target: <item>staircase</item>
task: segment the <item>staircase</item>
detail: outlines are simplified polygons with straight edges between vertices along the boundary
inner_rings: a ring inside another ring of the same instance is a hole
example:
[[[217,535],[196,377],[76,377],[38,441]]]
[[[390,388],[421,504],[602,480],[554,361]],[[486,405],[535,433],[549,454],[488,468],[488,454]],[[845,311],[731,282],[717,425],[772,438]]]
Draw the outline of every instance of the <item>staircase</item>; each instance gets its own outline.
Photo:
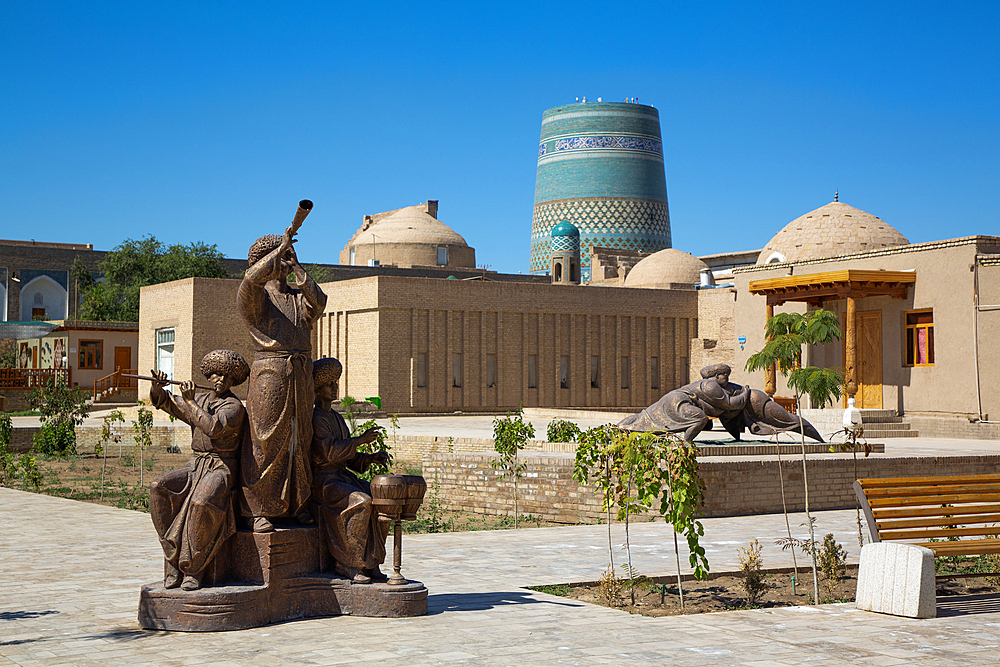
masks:
[[[903,421],[903,417],[898,416],[895,410],[885,409],[861,409],[863,432],[863,437],[867,440],[891,438],[918,437],[918,431],[912,429],[910,423]],[[843,428],[843,408],[830,408],[821,410],[813,409],[801,409],[802,416],[813,424],[824,438]]]
[[[127,369],[117,368],[113,373],[95,381],[93,391],[92,404],[108,403],[117,396],[117,402],[134,403],[136,399],[137,383],[135,379],[122,377],[123,373],[136,375],[137,369]]]

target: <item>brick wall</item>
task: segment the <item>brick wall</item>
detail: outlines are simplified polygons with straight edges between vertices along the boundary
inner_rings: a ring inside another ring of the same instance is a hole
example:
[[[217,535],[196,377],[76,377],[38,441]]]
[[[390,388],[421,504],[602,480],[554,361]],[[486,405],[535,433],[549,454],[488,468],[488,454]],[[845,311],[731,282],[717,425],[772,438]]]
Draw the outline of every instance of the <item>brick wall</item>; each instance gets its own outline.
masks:
[[[921,437],[949,439],[967,439],[1000,440],[1000,423],[969,422],[967,418],[954,418],[924,417],[906,414],[903,421],[909,422],[914,430],[918,431]],[[1000,443],[998,443],[998,451],[1000,451]]]
[[[565,457],[522,457],[526,472],[519,482],[519,512],[556,522],[595,522],[603,517],[598,493],[594,485],[581,485],[572,479],[573,460]],[[501,480],[489,465],[496,455],[430,453],[423,458],[423,475],[431,487],[435,486],[445,508],[485,514],[503,514],[512,511],[509,481]],[[782,511],[778,466],[775,460],[750,461],[700,461],[699,470],[706,484],[704,517],[775,513]],[[1000,473],[1000,456],[967,456],[963,457],[879,458],[858,459],[856,477],[930,476],[956,474]],[[811,510],[846,509],[856,507],[852,486],[855,477],[853,460],[848,458],[810,459],[808,466]],[[803,507],[802,470],[800,461],[784,461],[781,466],[787,504],[790,511],[801,511]],[[646,520],[650,515],[636,518]]]

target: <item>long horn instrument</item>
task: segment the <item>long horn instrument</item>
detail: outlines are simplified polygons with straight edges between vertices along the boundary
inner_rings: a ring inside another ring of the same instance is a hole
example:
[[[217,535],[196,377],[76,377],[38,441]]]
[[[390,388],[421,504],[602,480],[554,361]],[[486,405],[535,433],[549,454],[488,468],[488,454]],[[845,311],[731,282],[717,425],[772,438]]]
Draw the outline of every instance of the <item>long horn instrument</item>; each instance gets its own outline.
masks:
[[[293,234],[296,233],[313,207],[313,202],[306,199],[300,201],[295,215],[291,224]]]
[[[184,381],[170,380],[159,380],[155,377],[123,373],[119,376],[126,378],[131,378],[145,380],[153,382],[160,382],[168,384],[180,385]],[[214,387],[209,387],[197,384],[193,385],[197,388],[209,391],[215,391]]]

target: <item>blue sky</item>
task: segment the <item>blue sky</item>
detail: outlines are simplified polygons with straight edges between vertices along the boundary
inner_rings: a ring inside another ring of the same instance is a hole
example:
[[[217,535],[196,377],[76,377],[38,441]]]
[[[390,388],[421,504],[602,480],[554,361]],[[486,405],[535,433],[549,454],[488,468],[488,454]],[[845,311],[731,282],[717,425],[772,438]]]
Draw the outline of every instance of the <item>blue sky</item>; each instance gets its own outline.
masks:
[[[312,198],[316,207],[300,233],[300,261],[334,263],[364,215],[438,198],[440,217],[477,249],[477,262],[505,272],[526,272],[538,141],[542,110],[584,97],[614,101],[634,96],[660,110],[674,247],[697,254],[758,248],[794,217],[830,202],[837,187],[843,201],[883,218],[914,242],[1000,232],[995,200],[1000,186],[1000,3],[642,3],[586,2],[530,3],[233,3],[139,2],[48,3],[7,0],[0,7],[0,238],[89,243],[101,250],[151,233],[166,243],[214,242],[225,255],[240,258],[257,235],[282,232],[300,198]]]

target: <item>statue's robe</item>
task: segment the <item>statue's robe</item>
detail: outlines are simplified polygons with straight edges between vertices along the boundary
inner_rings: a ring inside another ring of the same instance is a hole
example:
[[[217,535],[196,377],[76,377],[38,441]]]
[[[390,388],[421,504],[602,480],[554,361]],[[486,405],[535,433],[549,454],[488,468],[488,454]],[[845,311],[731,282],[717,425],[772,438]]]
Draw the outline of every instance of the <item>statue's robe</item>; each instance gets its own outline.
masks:
[[[220,548],[236,529],[232,494],[236,480],[239,452],[247,437],[247,420],[244,405],[229,391],[212,400],[209,393],[196,393],[193,407],[181,397],[165,392],[151,395],[156,407],[191,425],[193,455],[186,467],[165,473],[152,482],[150,490],[150,513],[167,561],[183,574],[199,575],[211,562]]]
[[[372,505],[370,483],[358,477],[353,471],[365,473],[373,462],[373,455],[358,452],[350,439],[350,431],[343,417],[337,413],[324,410],[316,406],[313,415],[312,460],[314,475],[312,500],[331,555],[339,566],[351,570],[374,569],[385,561],[385,544],[391,522],[385,518],[379,519]]]
[[[312,480],[308,451],[312,436],[312,409],[314,398],[311,352],[311,328],[321,315],[327,298],[311,278],[285,294],[268,282],[282,275],[280,248],[274,250],[248,269],[239,288],[237,301],[239,309],[253,341],[255,356],[250,368],[247,405],[249,415],[251,445],[243,450],[241,458],[242,514],[253,517],[273,517],[296,516],[304,510],[310,494]]]

